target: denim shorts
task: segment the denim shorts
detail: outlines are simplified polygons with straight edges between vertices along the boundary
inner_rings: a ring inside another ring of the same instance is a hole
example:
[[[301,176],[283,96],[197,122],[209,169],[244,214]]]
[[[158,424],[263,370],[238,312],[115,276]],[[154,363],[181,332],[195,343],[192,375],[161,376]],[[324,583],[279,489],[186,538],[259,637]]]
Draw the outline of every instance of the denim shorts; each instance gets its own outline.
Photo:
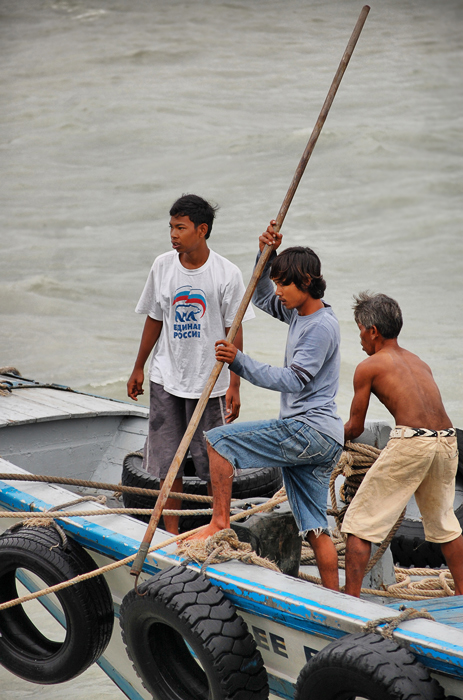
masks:
[[[300,420],[290,418],[245,422],[216,427],[205,434],[207,440],[214,449],[231,464],[234,470],[239,469],[270,467],[281,468],[289,502],[301,536],[312,530],[319,531],[327,529],[328,525],[326,513],[329,483],[332,470],[341,456],[342,446],[331,437],[321,433]]]

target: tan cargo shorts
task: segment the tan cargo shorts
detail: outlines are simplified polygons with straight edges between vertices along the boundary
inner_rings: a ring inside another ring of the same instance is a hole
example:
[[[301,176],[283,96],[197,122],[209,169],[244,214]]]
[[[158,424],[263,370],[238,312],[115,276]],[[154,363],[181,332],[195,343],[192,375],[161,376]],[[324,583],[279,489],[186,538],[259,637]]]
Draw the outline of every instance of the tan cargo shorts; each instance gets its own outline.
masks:
[[[455,539],[461,534],[462,530],[453,509],[455,493],[455,479],[458,463],[457,441],[455,437],[415,437],[409,438],[398,438],[390,439],[386,447],[366,475],[347,511],[341,528],[343,533],[349,533],[373,543],[379,543],[384,540],[414,493],[422,517],[426,541],[440,543],[446,543]]]

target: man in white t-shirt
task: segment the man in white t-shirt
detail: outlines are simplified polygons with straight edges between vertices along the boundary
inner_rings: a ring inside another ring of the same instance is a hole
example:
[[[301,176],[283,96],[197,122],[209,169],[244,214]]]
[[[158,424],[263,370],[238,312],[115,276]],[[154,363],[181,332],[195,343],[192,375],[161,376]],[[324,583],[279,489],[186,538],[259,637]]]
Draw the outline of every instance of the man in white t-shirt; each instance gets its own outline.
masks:
[[[170,210],[170,226],[173,251],[158,256],[154,262],[136,309],[137,313],[147,314],[138,354],[133,371],[127,385],[128,396],[133,399],[143,393],[144,366],[153,349],[149,368],[150,388],[150,410],[149,431],[144,451],[144,465],[148,472],[160,478],[162,484],[200,396],[215,363],[215,342],[227,334],[235,316],[245,290],[241,274],[237,266],[211,250],[207,245],[216,211],[207,201],[195,195],[184,195],[174,203]],[[205,431],[232,421],[238,417],[240,408],[239,384],[241,379],[225,366],[219,376],[190,446],[197,476],[209,483],[210,479],[206,444],[203,435]],[[178,516],[164,516],[164,525],[169,532],[178,534]],[[183,463],[171,490],[182,492]],[[234,341],[237,348],[242,349],[242,330],[241,326]],[[178,499],[167,499],[166,508],[178,509]],[[243,320],[254,318],[254,312],[248,307]]]

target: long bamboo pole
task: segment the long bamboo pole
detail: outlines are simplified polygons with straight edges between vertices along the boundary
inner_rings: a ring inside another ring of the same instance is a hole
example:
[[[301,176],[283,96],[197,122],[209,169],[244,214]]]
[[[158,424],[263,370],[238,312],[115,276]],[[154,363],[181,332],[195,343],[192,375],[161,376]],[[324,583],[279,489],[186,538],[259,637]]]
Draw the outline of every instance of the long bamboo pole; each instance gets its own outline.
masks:
[[[168,472],[137,555],[131,569],[131,574],[138,577],[142,569],[149,547],[174,481],[201,418],[210,395],[223,366],[223,362],[217,361],[214,366],[193,414],[187,429],[178,448]],[[362,9],[327,95],[316,123],[276,218],[275,230],[279,232],[326,119],[369,12],[370,7],[366,4]],[[273,250],[273,246],[266,245],[255,268],[227,337],[228,342],[233,342],[263,270]]]

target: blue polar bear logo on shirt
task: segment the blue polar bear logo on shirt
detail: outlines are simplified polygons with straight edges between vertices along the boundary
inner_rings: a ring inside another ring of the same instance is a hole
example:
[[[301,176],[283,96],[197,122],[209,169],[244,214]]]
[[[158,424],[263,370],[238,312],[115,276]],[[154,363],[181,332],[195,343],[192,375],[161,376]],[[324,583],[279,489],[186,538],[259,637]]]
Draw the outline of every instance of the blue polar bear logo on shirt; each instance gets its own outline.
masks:
[[[180,323],[191,322],[197,322],[200,316],[198,315],[202,314],[202,308],[194,304],[177,304],[175,308],[175,321]]]

